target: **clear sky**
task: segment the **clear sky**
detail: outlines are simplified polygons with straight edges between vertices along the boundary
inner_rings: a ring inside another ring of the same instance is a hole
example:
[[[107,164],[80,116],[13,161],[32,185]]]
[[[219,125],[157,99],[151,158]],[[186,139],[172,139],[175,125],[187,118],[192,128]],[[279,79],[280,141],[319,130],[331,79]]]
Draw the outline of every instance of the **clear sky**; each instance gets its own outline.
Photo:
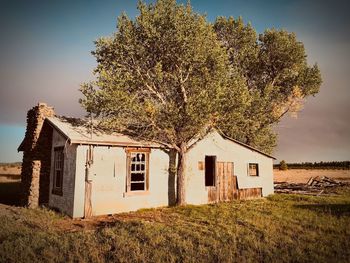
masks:
[[[78,102],[80,95],[78,91],[79,84],[92,78],[92,71],[96,64],[94,58],[90,53],[94,48],[93,41],[100,37],[112,34],[115,30],[117,16],[124,11],[131,17],[137,15],[136,0],[125,1],[111,0],[100,1],[96,0],[50,0],[0,0],[0,117],[0,162],[21,161],[22,156],[16,150],[24,136],[25,131],[26,111],[41,101],[46,102],[54,107],[57,114],[80,117],[85,114]],[[307,100],[297,119],[286,116],[276,128],[279,135],[278,145],[274,153],[278,160],[284,159],[288,162],[311,161],[350,160],[350,77],[350,18],[348,14],[350,4],[340,0],[327,1],[249,0],[191,0],[194,11],[207,14],[208,21],[214,21],[216,16],[242,16],[245,22],[250,22],[260,33],[269,28],[282,28],[296,33],[298,38],[305,44],[309,63],[319,63],[324,81],[319,95]]]

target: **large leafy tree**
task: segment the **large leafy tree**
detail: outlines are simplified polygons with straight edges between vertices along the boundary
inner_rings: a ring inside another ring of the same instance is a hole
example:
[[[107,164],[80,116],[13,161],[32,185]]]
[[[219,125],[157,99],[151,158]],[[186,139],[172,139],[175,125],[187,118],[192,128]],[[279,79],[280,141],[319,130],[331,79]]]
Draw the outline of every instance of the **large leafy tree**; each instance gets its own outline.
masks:
[[[118,18],[117,31],[112,37],[102,38],[96,41],[96,49],[93,53],[97,60],[98,64],[95,70],[96,80],[82,85],[81,90],[84,96],[80,101],[86,110],[99,118],[104,128],[126,133],[135,138],[156,141],[177,153],[177,204],[185,204],[185,174],[186,154],[193,142],[215,125],[228,135],[269,152],[275,144],[275,136],[271,127],[287,112],[296,113],[304,98],[317,93],[321,82],[318,66],[309,67],[306,62],[306,57],[303,45],[297,41],[295,35],[285,31],[269,30],[259,36],[249,24],[245,26],[241,19],[225,18],[218,18],[214,25],[207,22],[204,16],[194,13],[190,5],[177,5],[175,0],[159,0],[154,4],[147,5],[139,1],[138,7],[140,14],[133,21],[124,14]]]
[[[191,144],[199,134],[205,134],[209,128],[215,124],[220,116],[218,106],[223,100],[230,111],[235,111],[235,115],[238,120],[246,101],[245,91],[245,84],[229,66],[228,55],[218,39],[215,32],[204,16],[194,13],[189,5],[177,5],[175,0],[160,0],[153,4],[147,5],[139,1],[138,8],[140,13],[134,21],[130,19],[124,14],[119,17],[116,32],[112,37],[98,39],[96,43],[96,49],[93,53],[97,60],[98,65],[95,71],[96,81],[84,84],[81,89],[84,96],[81,102],[86,109],[100,118],[104,127],[126,133],[135,138],[156,141],[176,151],[178,156],[177,169],[177,204],[185,204],[185,174],[186,154]]]
[[[220,17],[215,21],[214,28],[229,57],[230,64],[244,79],[249,91],[249,104],[245,110],[243,121],[232,124],[230,113],[222,115],[219,125],[226,134],[270,153],[275,145],[276,136],[272,128],[287,112],[294,115],[300,110],[306,97],[318,93],[321,82],[320,70],[316,65],[308,66],[306,58],[307,58],[303,44],[297,40],[295,34],[282,30],[267,30],[259,36],[250,24],[245,25],[241,19]]]

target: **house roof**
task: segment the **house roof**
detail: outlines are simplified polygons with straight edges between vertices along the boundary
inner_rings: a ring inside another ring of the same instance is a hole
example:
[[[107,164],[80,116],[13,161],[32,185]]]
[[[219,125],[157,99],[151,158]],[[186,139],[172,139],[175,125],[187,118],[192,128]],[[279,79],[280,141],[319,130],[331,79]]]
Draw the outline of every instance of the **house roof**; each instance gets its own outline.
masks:
[[[71,143],[74,144],[92,144],[96,145],[117,146],[145,147],[149,147],[158,148],[162,147],[161,145],[156,143],[144,141],[138,141],[133,139],[126,135],[118,133],[107,133],[101,130],[94,128],[91,135],[91,130],[88,120],[65,117],[60,117],[56,116],[52,117],[46,118],[46,121]]]
[[[89,126],[89,121],[85,119],[72,118],[68,117],[58,116],[53,117],[48,117],[45,121],[54,128],[64,137],[72,144],[87,144],[111,146],[141,147],[160,148],[164,146],[155,142],[145,141],[138,141],[133,139],[126,135],[119,133],[107,133],[95,127],[91,136],[91,129]],[[259,153],[273,159],[277,159],[276,158],[253,147],[237,140],[229,137],[219,130],[217,129],[213,129],[216,131],[225,139],[231,141],[251,150]],[[23,151],[24,140],[18,148],[18,151]]]

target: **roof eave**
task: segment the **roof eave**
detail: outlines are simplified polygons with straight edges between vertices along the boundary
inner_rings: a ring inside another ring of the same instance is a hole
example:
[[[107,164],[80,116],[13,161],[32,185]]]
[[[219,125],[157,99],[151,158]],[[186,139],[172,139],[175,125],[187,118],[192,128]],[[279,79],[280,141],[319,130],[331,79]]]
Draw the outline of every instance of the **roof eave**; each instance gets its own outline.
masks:
[[[72,139],[71,142],[72,144],[89,145],[111,146],[129,147],[146,148],[164,148],[163,146],[159,145],[146,144],[130,143],[121,142],[105,141],[84,140],[76,140]]]
[[[23,152],[24,150],[24,144],[25,138],[24,138],[19,146],[18,145],[17,152]]]
[[[165,148],[164,146],[156,144],[150,144],[134,143],[130,143],[114,141],[98,141],[91,139],[81,140],[72,138],[61,130],[58,126],[53,123],[50,119],[46,118],[46,121],[63,136],[68,140],[70,144],[92,145],[109,146],[131,147],[148,148]]]

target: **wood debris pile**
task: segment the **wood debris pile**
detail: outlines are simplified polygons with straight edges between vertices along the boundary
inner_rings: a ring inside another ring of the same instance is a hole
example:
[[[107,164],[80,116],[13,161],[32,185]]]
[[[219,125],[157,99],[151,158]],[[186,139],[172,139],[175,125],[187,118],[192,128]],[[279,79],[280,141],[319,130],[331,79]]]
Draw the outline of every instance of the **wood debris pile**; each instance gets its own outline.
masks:
[[[323,176],[321,177],[317,176],[315,177],[311,177],[306,184],[304,183],[289,183],[285,182],[275,183],[274,185],[275,193],[301,194],[310,195],[324,195],[330,192],[331,191],[326,191],[336,187],[347,185],[347,183],[342,182]]]

